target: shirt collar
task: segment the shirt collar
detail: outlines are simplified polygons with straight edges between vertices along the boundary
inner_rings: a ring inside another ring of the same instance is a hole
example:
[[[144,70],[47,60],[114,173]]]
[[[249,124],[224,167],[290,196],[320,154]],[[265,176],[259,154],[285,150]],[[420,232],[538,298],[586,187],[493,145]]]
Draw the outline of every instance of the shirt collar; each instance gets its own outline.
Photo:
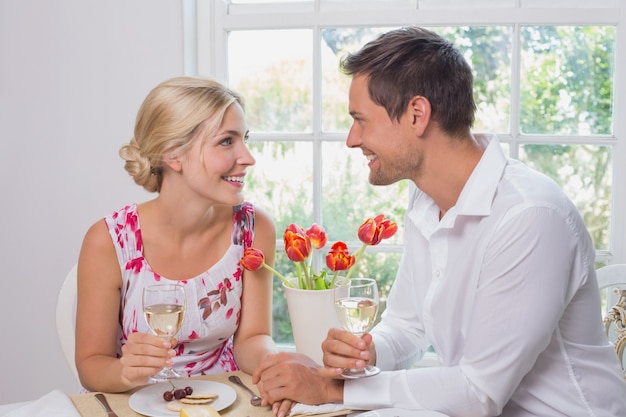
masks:
[[[453,227],[457,216],[461,215],[470,216],[486,216],[490,214],[492,204],[498,185],[507,163],[507,159],[502,150],[499,142],[495,136],[477,134],[475,137],[478,142],[485,147],[484,153],[463,188],[455,206],[451,207],[441,221],[439,221],[439,209],[430,197],[416,189],[414,194],[410,200],[410,206],[408,212],[409,219],[428,236],[437,227]]]
[[[484,153],[468,179],[459,197],[455,206],[457,215],[480,216],[490,215],[492,203],[496,193],[497,188],[507,163],[507,159],[502,150],[499,142],[495,136],[479,135],[475,135],[476,140],[481,144],[486,147]]]

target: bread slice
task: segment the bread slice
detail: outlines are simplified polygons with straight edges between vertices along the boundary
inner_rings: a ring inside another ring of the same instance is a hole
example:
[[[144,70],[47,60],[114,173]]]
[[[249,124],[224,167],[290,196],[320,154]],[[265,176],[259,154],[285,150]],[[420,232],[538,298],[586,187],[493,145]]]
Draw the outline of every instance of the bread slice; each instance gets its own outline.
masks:
[[[212,406],[206,405],[184,405],[179,412],[179,417],[220,417],[220,415]]]

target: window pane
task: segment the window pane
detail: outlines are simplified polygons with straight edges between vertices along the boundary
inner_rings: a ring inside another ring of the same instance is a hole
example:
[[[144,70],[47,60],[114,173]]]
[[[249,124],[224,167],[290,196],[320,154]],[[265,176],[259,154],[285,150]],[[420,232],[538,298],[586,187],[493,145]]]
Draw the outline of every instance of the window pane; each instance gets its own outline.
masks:
[[[613,133],[612,109],[613,105],[614,54],[616,31],[615,26],[527,26],[522,28],[521,75],[521,115],[520,126],[523,133],[570,135],[587,135],[592,134],[607,135]]]
[[[276,277],[273,277],[273,300],[272,315],[273,337],[275,342],[293,344],[294,342],[291,325],[289,317],[288,309],[283,287],[280,280]],[[275,261],[275,269],[287,275],[289,271],[294,271],[292,262],[287,257],[284,251],[277,251]]]
[[[312,144],[304,142],[252,142],[250,146],[251,151],[256,160],[256,165],[250,169],[246,179],[246,199],[268,211],[272,216],[276,224],[277,238],[282,240],[282,233],[290,223],[296,223],[307,228],[313,221],[312,213],[313,203],[312,199],[313,189],[312,168],[313,164],[312,153]]]
[[[322,43],[321,47],[322,53],[322,64],[323,68],[322,75],[322,126],[324,131],[347,131],[350,127],[352,120],[348,113],[348,92],[351,79],[340,72],[339,67],[340,59],[344,57],[350,52],[355,52],[365,44],[380,34],[392,28],[339,28],[325,29],[321,30]]]
[[[230,32],[228,40],[229,56],[228,63],[229,85],[244,96],[246,103],[246,118],[251,131],[277,132],[282,131],[301,132],[312,130],[312,30],[270,30],[236,31]]]
[[[404,214],[408,203],[408,182],[404,181],[388,186],[371,186],[368,180],[369,170],[366,159],[359,149],[349,149],[344,142],[327,142],[323,144],[322,161],[323,165],[322,198],[322,215],[324,226],[331,241],[341,240],[351,245],[360,245],[357,235],[358,227],[368,218],[383,214],[400,225],[398,233],[391,238],[379,244],[402,244],[402,226]]]
[[[474,77],[474,97],[477,107],[476,118],[473,129],[478,132],[509,133],[511,90],[511,48],[512,28],[508,26],[474,26],[472,27],[434,27],[433,30],[452,42],[462,53],[471,66]]]
[[[472,67],[474,76],[474,91],[477,109],[474,131],[505,133],[509,133],[511,77],[511,44],[512,28],[507,26],[492,26],[488,27],[432,27],[431,29],[454,43],[461,51]],[[381,33],[393,29],[387,26],[386,28],[348,28],[326,29],[322,31],[323,69],[324,67],[322,120],[324,129],[328,131],[349,129],[351,121],[347,114],[349,78],[338,73],[339,60],[349,52],[354,52]]]
[[[548,175],[558,183],[580,211],[593,239],[596,250],[609,249],[609,243],[611,204],[612,148],[605,146],[581,145],[545,145],[527,144],[521,147],[520,159],[533,168]]]

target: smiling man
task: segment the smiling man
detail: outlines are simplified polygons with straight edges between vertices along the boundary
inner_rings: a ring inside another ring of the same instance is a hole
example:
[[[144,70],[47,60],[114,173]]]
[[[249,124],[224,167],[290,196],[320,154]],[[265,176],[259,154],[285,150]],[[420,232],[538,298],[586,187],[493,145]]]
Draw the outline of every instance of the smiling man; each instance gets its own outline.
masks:
[[[260,372],[265,397],[275,400],[283,398],[314,404],[343,401],[347,407],[358,409],[393,407],[416,410],[434,410],[450,416],[626,416],[626,385],[616,356],[603,331],[599,293],[594,268],[595,250],[579,212],[553,180],[504,155],[497,139],[471,134],[476,106],[473,97],[473,78],[470,66],[452,44],[431,31],[411,26],[385,33],[342,61],[342,70],[352,78],[349,94],[349,111],[354,121],[347,138],[347,146],[363,151],[370,167],[369,182],[383,186],[405,179],[413,184],[405,221],[405,250],[380,324],[361,339],[341,329],[332,329],[323,345],[325,368],[308,373],[285,365],[279,372]],[[384,372],[368,378],[344,381],[338,376],[344,368],[359,367],[375,363]],[[436,351],[442,366],[423,368],[411,367],[430,346]]]

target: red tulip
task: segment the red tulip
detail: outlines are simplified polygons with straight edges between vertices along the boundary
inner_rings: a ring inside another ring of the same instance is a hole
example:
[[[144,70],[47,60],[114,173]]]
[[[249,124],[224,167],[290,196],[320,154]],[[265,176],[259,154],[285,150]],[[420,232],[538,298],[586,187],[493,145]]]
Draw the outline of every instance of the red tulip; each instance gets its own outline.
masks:
[[[312,244],[313,248],[318,249],[323,248],[327,241],[327,235],[324,228],[320,225],[313,223],[310,228],[306,230],[306,234],[309,238]]]
[[[294,262],[302,262],[310,255],[311,249],[311,243],[310,239],[302,228],[294,224],[290,224],[285,231],[284,236],[285,251],[289,259]]]
[[[262,251],[258,249],[253,247],[248,247],[244,252],[244,254],[239,263],[246,269],[252,271],[256,271],[262,268],[264,263],[264,255]]]
[[[369,245],[377,245],[382,239],[382,229],[376,221],[376,219],[369,218],[358,228],[358,237],[364,244]]]
[[[329,252],[326,256],[326,263],[329,269],[333,271],[341,271],[346,270],[350,268],[354,265],[355,261],[355,257],[349,253],[347,245],[343,242],[340,241],[333,244]]]
[[[398,228],[396,223],[390,220],[385,218],[382,213],[374,218],[369,218],[358,228],[358,237],[363,244],[355,253],[356,262],[358,261],[368,245],[371,246],[379,244],[384,239],[390,238],[396,233]],[[350,269],[345,278],[349,278],[354,269]]]
[[[398,228],[396,223],[390,220],[385,218],[383,214],[380,214],[373,219],[369,218],[358,228],[358,237],[364,244],[374,246],[384,239],[392,237],[396,232]]]
[[[391,237],[397,232],[398,228],[397,224],[394,222],[388,219],[383,219],[380,224],[383,230],[382,233],[382,237],[383,239],[387,239]]]
[[[281,274],[273,268],[265,263],[264,253],[259,249],[252,247],[246,248],[243,255],[239,262],[241,266],[247,270],[254,271],[260,270],[261,268],[265,268],[271,272],[275,275],[289,287],[293,287],[293,285]]]

